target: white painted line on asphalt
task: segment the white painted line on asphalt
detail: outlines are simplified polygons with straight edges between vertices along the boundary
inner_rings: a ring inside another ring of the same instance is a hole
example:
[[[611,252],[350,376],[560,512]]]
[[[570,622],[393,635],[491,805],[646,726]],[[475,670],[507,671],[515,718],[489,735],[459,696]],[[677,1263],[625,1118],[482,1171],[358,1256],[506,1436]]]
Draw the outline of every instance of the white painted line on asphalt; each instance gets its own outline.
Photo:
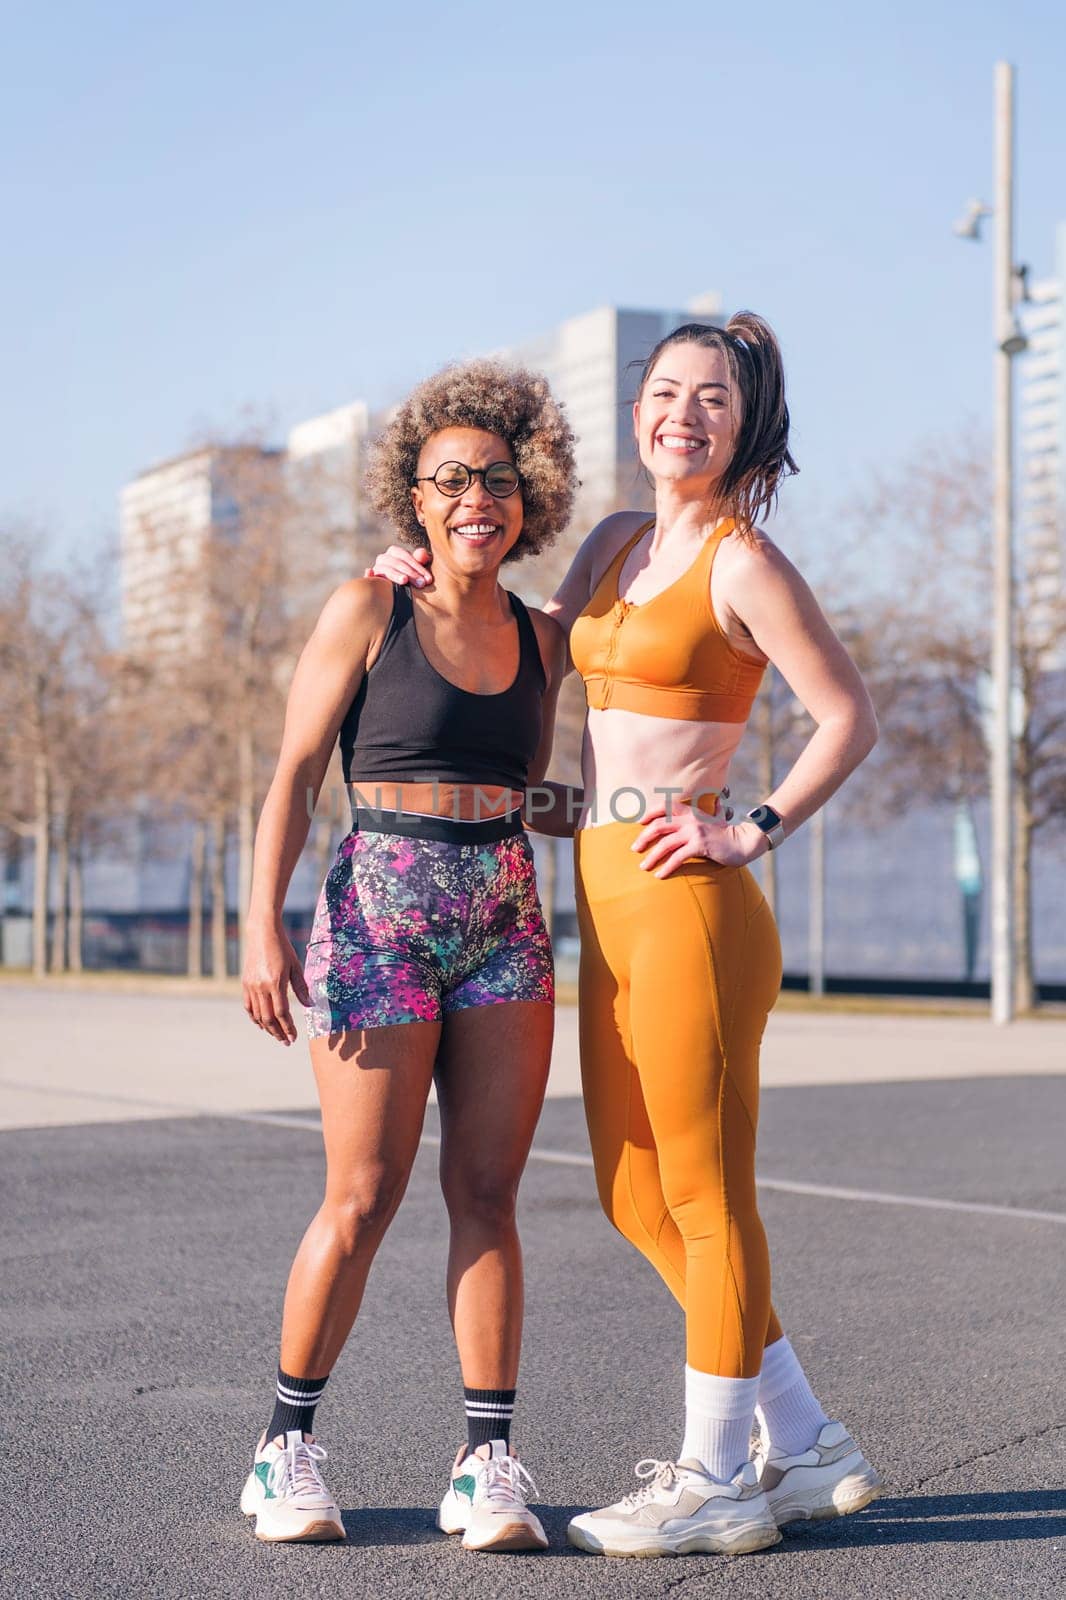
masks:
[[[774,1191],[855,1202],[941,1210],[1062,1224],[1066,1224],[1066,1214],[984,1203],[819,1185],[797,1181],[757,1176],[757,1187]],[[256,1114],[235,1114],[236,1119],[289,1127],[300,1127],[321,1133],[321,1121],[272,1113]],[[533,1147],[529,1159],[547,1163],[592,1168],[592,1156]],[[438,1136],[423,1135],[420,1140],[421,1145],[437,1148],[441,1142]]]
[[[45,1097],[62,1098],[155,1111],[161,1114],[192,1115],[205,1115],[216,1114],[199,1107],[186,1104],[152,1100],[81,1088],[74,1088],[64,1085],[49,1085],[26,1081],[3,1078],[0,1082],[0,1090],[9,1089]]]
[[[1066,1225],[1066,1214],[985,1203],[853,1189],[757,1176],[757,1186],[772,1191],[853,1202],[949,1211]],[[254,1124],[297,1129],[322,1135],[321,1120],[315,1116],[269,1112],[236,1112],[186,1105],[182,1106],[90,1091],[59,1090],[0,1079],[0,1085],[29,1089],[46,1094],[70,1093],[77,1097],[170,1114],[216,1117]],[[592,1157],[583,1154],[534,1148],[529,1159],[551,1164],[592,1168]],[[420,1142],[426,1146],[439,1147],[439,1137],[424,1134]]]
[[[231,1119],[274,1126],[299,1128],[321,1133],[322,1127],[321,1120],[281,1113],[215,1113]],[[591,1168],[592,1164],[591,1157],[576,1153],[547,1151],[537,1148],[531,1151],[530,1159],[536,1159],[551,1163]],[[439,1148],[441,1141],[438,1136],[424,1135],[420,1137],[420,1144],[428,1147]]]
[[[901,1195],[888,1192],[868,1191],[818,1185],[782,1179],[757,1177],[757,1186],[776,1191],[859,1202],[922,1208],[1023,1219],[1061,1224],[1066,1224],[1066,1214],[985,1203],[960,1201],[943,1198]]]
[[[322,1134],[322,1120],[313,1117],[279,1113],[225,1112],[209,1112],[204,1114],[218,1116],[226,1120],[233,1120],[265,1125],[300,1129]]]

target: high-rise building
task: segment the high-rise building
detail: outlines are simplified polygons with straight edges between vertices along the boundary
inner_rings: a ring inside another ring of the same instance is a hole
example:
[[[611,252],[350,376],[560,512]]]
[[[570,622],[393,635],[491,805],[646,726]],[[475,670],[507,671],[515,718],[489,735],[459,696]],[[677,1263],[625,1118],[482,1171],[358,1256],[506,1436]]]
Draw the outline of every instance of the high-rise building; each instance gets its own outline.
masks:
[[[120,492],[122,614],[126,649],[131,652],[192,649],[203,629],[207,602],[208,554],[236,542],[252,520],[266,544],[276,538],[279,574],[287,605],[296,610],[319,604],[332,586],[360,572],[380,547],[381,536],[368,512],[362,487],[366,450],[373,419],[365,402],[356,401],[293,426],[283,450],[240,445],[203,447],[143,471]]]
[[[245,446],[205,446],[143,471],[120,492],[121,594],[124,646],[130,654],[178,652],[195,647],[205,625],[208,601],[206,554],[210,549],[239,538],[244,484],[254,472],[257,493],[269,492],[277,480],[278,452]]]
[[[691,302],[686,310],[644,310],[607,306],[566,320],[546,334],[496,352],[501,357],[544,372],[565,409],[577,436],[577,466],[581,487],[575,509],[574,533],[585,532],[596,519],[621,506],[641,507],[650,502],[634,447],[631,411],[640,369],[657,340],[688,321],[722,324],[720,296],[709,293]]]
[[[242,446],[211,446],[191,451],[141,473],[120,492],[122,610],[126,648],[131,651],[190,648],[203,628],[207,595],[198,585],[210,547],[237,539],[250,497],[235,485],[238,468],[247,480],[250,460],[259,476],[253,498],[275,494],[281,513],[275,521],[283,557],[283,581],[289,602],[298,607],[315,602],[334,584],[361,572],[387,538],[367,506],[363,486],[368,441],[378,421],[364,401],[354,401],[292,427],[284,451]],[[577,437],[578,497],[570,533],[559,545],[564,556],[596,520],[621,505],[640,508],[651,503],[633,444],[631,412],[639,370],[656,341],[691,320],[721,324],[720,297],[708,293],[680,311],[605,307],[568,319],[547,333],[495,353],[545,373],[565,407]]]
[[[1029,346],[1021,365],[1019,435],[1021,461],[1020,528],[1021,567],[1032,624],[1038,632],[1052,602],[1061,599],[1066,581],[1066,373],[1066,221],[1056,227],[1053,275],[1029,285],[1029,301],[1021,308]]]
[[[284,468],[286,488],[299,513],[293,519],[293,536],[296,543],[286,564],[286,581],[292,584],[302,573],[305,588],[322,590],[360,573],[379,548],[381,535],[367,507],[363,486],[367,447],[374,419],[365,401],[356,401],[295,425],[288,434]]]

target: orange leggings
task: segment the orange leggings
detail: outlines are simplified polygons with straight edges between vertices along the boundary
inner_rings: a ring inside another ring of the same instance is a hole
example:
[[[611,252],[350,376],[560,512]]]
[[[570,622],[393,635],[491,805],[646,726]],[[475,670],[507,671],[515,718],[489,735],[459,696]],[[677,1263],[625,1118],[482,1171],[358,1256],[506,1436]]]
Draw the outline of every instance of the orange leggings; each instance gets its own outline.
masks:
[[[577,903],[581,937],[580,1034],[584,1097],[600,1199],[608,1218],[654,1265],[686,1312],[688,1365],[729,1378],[758,1376],[764,1346],[783,1336],[771,1304],[768,1248],[756,1201],[755,1168],[759,1049],[768,1015],[781,985],[780,945],[773,915],[749,870],[693,859],[661,881],[639,867],[641,857],[629,849],[642,825],[613,823],[578,831],[575,839]]]

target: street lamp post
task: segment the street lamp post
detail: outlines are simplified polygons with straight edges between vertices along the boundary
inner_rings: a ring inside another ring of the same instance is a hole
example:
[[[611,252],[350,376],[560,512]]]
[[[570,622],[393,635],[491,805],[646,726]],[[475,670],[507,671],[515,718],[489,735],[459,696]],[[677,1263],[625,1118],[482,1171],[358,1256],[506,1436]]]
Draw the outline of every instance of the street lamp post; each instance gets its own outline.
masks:
[[[826,887],[825,834],[827,802],[811,818],[809,840],[810,882],[808,924],[808,941],[809,993],[820,996],[826,992],[825,948],[825,909]]]
[[[994,1023],[1010,1023],[1014,1014],[1013,969],[1013,794],[1014,760],[1011,719],[1014,640],[1013,497],[1013,358],[1028,346],[1018,322],[1015,304],[1018,281],[1025,278],[1013,260],[1014,66],[998,61],[995,70],[995,202],[992,208],[971,201],[967,217],[955,227],[962,237],[978,239],[981,218],[993,215],[994,273],[995,390],[993,607],[991,660],[990,777],[992,826],[991,895],[991,1013]]]
[[[996,348],[995,353],[995,389],[994,582],[992,668],[994,691],[991,761],[992,841],[991,909],[992,1020],[1000,1025],[1011,1021],[1014,1013],[1013,976],[1013,748],[1010,717],[1013,656],[1014,575],[1013,568],[1013,357],[1025,344],[1017,326],[1014,302],[1013,207],[1014,68],[1000,61],[995,70],[996,178],[994,224]]]

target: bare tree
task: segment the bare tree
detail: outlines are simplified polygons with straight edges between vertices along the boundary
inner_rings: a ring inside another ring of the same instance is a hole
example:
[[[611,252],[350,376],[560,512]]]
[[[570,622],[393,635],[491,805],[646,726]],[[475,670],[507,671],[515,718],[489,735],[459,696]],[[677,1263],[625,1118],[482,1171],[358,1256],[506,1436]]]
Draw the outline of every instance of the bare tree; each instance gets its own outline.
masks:
[[[839,518],[833,551],[836,571],[826,579],[829,612],[844,619],[876,703],[882,730],[879,747],[845,795],[845,803],[872,816],[898,815],[917,799],[936,803],[981,802],[988,793],[989,627],[991,581],[990,484],[987,449],[972,433],[919,450],[889,478],[876,480],[860,502]],[[1060,596],[1033,600],[1022,552],[1016,629],[1015,748],[1016,838],[1014,892],[1016,931],[1015,990],[1019,1010],[1033,1005],[1032,858],[1037,837],[1061,826],[1066,785],[1066,608]]]
[[[337,513],[337,487],[328,464],[318,471],[306,461],[297,480],[279,474],[267,451],[246,447],[228,453],[228,490],[236,510],[237,537],[229,549],[218,542],[211,547],[207,572],[210,597],[210,650],[207,660],[220,704],[220,720],[231,730],[241,955],[243,961],[244,913],[250,899],[255,823],[272,772],[280,737],[286,693],[295,663],[329,587],[345,574],[346,554],[358,530]],[[324,811],[327,840],[333,829],[328,791]]]
[[[47,970],[48,891],[51,863],[51,818],[54,769],[50,740],[62,636],[45,594],[38,545],[30,535],[12,532],[4,534],[0,550],[0,668],[3,683],[4,711],[0,732],[3,742],[3,760],[0,764],[0,819],[8,831],[32,843],[34,864],[32,927],[32,968],[38,977]]]
[[[47,542],[29,533],[8,533],[0,539],[0,670],[5,705],[0,772],[0,822],[10,832],[33,843],[34,871],[32,950],[34,975],[42,976],[48,967],[47,931],[51,880],[55,885],[51,967],[58,972],[81,965],[81,861],[85,839],[94,832],[107,803],[110,742],[104,725],[113,660],[105,638],[106,592],[96,573],[67,559],[61,567],[49,565]]]
[[[231,842],[237,847],[237,902],[242,913],[249,899],[255,819],[268,783],[279,740],[285,693],[298,653],[328,588],[345,574],[345,543],[354,533],[338,512],[337,488],[305,460],[296,479],[286,475],[280,454],[253,437],[238,441],[208,440],[198,450],[215,509],[211,523],[198,529],[193,558],[169,562],[167,622],[177,610],[186,623],[148,650],[143,639],[128,661],[131,676],[140,674],[136,693],[142,721],[151,729],[154,797],[170,809],[184,839],[190,831],[188,972],[200,975],[205,888],[210,890],[212,970],[216,978],[225,977],[227,936],[226,861]],[[140,537],[150,543],[154,530],[144,526]]]

